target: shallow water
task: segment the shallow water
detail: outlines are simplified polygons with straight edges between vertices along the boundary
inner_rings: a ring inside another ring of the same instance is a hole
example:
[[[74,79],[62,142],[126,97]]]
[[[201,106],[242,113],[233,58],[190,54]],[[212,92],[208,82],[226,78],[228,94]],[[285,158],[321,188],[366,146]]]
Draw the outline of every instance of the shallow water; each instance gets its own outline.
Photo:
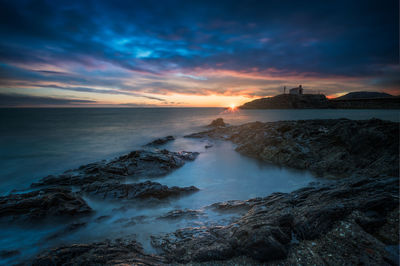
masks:
[[[155,252],[150,243],[150,236],[174,231],[180,228],[213,225],[224,225],[244,212],[219,212],[207,207],[213,203],[230,200],[245,200],[250,198],[266,196],[274,192],[288,192],[306,185],[312,181],[318,181],[309,172],[279,167],[261,162],[241,155],[234,151],[234,145],[229,142],[193,139],[188,139],[182,137],[162,147],[173,151],[188,150],[201,152],[195,161],[187,163],[167,176],[150,179],[169,186],[197,186],[201,191],[185,196],[161,201],[123,202],[112,202],[85,197],[85,201],[96,211],[92,216],[75,220],[54,221],[44,225],[29,225],[0,229],[1,250],[20,250],[21,254],[2,262],[12,262],[19,259],[34,256],[38,251],[60,245],[79,242],[101,241],[107,238],[112,239],[120,237],[134,237],[141,242],[147,252]],[[158,219],[169,211],[185,209],[200,210],[200,215],[194,218],[170,219]],[[61,234],[70,223],[87,223],[76,230]],[[207,150],[204,145],[213,145]],[[58,233],[58,237],[51,237]]]
[[[168,108],[159,109],[0,109],[0,171],[1,193],[6,193],[15,188],[26,188],[34,181],[48,174],[56,174],[79,165],[102,159],[108,159],[141,147],[145,143],[159,137],[174,135],[178,139],[162,147],[174,151],[197,151],[201,153],[196,160],[188,163],[165,177],[155,178],[151,180],[170,186],[196,186],[201,190],[190,195],[161,202],[157,201],[148,201],[139,203],[113,202],[85,198],[95,212],[92,216],[74,220],[50,221],[46,224],[12,225],[7,224],[0,225],[0,252],[6,250],[19,250],[20,254],[0,259],[0,264],[6,264],[33,256],[38,252],[47,248],[70,243],[96,241],[112,238],[135,236],[148,252],[157,252],[150,246],[150,235],[175,231],[179,228],[215,224],[221,225],[226,224],[242,213],[220,213],[206,207],[212,203],[229,200],[241,200],[268,195],[274,192],[289,192],[304,186],[313,181],[319,181],[308,172],[274,166],[241,155],[234,151],[234,145],[228,142],[182,138],[187,134],[203,130],[203,126],[217,117],[223,117],[228,123],[237,124],[254,121],[268,121],[322,118],[338,118],[367,119],[373,117],[389,120],[399,121],[399,111],[383,110],[247,110],[231,113],[219,108],[206,108],[188,109]],[[201,216],[192,219],[161,220],[157,218],[172,210],[178,209],[201,209]],[[65,227],[73,223],[84,223],[73,231],[65,231]],[[214,145],[207,150],[204,145]]]

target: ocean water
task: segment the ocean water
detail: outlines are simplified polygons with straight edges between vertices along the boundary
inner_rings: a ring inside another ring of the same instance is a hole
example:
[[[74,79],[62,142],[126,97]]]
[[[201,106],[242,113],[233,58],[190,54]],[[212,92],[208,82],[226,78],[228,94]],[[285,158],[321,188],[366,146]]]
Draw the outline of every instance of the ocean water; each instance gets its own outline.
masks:
[[[171,135],[175,136],[176,140],[162,147],[174,151],[196,151],[201,153],[195,161],[187,163],[181,168],[164,177],[151,180],[171,186],[197,186],[201,191],[190,195],[160,203],[148,202],[136,203],[99,201],[91,198],[85,198],[95,212],[92,216],[76,220],[50,221],[46,224],[14,225],[0,225],[0,251],[20,250],[18,255],[0,259],[0,264],[12,263],[34,256],[37,252],[62,244],[93,241],[131,236],[139,240],[148,252],[158,252],[150,246],[150,235],[170,232],[183,227],[216,224],[225,224],[241,213],[218,213],[207,207],[212,203],[229,200],[241,200],[268,195],[274,192],[289,192],[306,185],[310,182],[321,181],[308,172],[275,166],[243,156],[234,151],[234,145],[228,142],[182,138],[185,135],[200,131],[215,118],[221,117],[230,124],[239,124],[256,121],[266,121],[338,118],[361,119],[379,118],[384,120],[399,121],[399,110],[243,110],[229,112],[221,108],[107,108],[83,109],[0,109],[0,194],[6,194],[15,189],[27,188],[33,182],[49,174],[58,174],[64,171],[94,161],[112,158],[136,149],[156,138]],[[203,213],[195,219],[170,220],[161,220],[157,217],[176,209],[199,209]],[[82,228],[51,238],[55,233],[63,231],[70,223],[83,222]],[[213,148],[205,149],[207,144],[212,144]]]
[[[83,109],[0,109],[0,193],[4,194],[13,189],[26,187],[34,181],[49,174],[56,174],[68,169],[98,160],[111,158],[138,148],[152,139],[169,135],[180,136],[201,130],[203,126],[218,117],[223,117],[228,123],[237,124],[255,121],[267,121],[334,118],[367,119],[374,117],[387,120],[399,121],[399,110],[241,110],[237,112],[227,112],[220,108],[107,108]]]

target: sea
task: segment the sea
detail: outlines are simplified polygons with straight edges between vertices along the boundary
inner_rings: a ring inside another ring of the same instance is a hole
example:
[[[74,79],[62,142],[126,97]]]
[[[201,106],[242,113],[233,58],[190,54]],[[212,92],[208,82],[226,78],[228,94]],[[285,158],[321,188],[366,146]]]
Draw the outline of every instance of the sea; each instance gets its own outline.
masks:
[[[16,263],[32,258],[39,252],[55,246],[73,243],[83,243],[128,236],[137,239],[143,246],[147,252],[157,253],[150,244],[150,236],[172,232],[178,228],[211,225],[223,225],[232,221],[239,213],[226,214],[212,211],[209,207],[212,203],[233,200],[245,200],[251,198],[267,196],[274,192],[289,192],[305,186],[311,182],[324,182],[307,171],[273,165],[240,155],[235,150],[235,146],[229,142],[183,138],[185,135],[205,130],[205,126],[215,119],[221,117],[228,123],[234,125],[257,121],[266,122],[285,120],[326,119],[342,118],[355,119],[368,119],[375,118],[400,122],[400,110],[360,110],[320,109],[278,110],[232,110],[220,108],[22,108],[0,109],[0,195],[5,195],[15,190],[27,189],[34,182],[48,175],[61,173],[66,170],[76,168],[82,165],[104,159],[108,160],[135,150],[142,149],[143,145],[157,138],[173,135],[176,140],[161,147],[173,151],[195,151],[201,153],[196,160],[188,163],[166,176],[152,179],[152,181],[171,186],[197,186],[201,191],[190,195],[160,203],[134,203],[101,201],[90,198],[84,198],[95,212],[89,219],[33,224],[9,224],[0,226],[0,254],[15,254],[10,256],[0,257],[0,264]],[[200,210],[204,214],[194,219],[180,219],[173,221],[157,219],[171,210]],[[82,224],[77,230],[63,234],[70,225],[76,223]],[[205,145],[213,145],[208,150]]]

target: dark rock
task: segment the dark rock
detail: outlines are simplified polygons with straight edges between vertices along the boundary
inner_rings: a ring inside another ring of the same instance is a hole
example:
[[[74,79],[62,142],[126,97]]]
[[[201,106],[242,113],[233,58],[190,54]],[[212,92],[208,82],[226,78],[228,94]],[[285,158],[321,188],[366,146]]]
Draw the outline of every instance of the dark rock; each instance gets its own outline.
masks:
[[[33,266],[50,265],[161,265],[165,262],[162,257],[145,254],[140,244],[134,241],[127,241],[117,240],[115,241],[109,241],[86,244],[76,244],[68,246],[59,247],[48,251],[41,254],[34,259],[32,263]]]
[[[158,146],[163,145],[171,141],[175,140],[176,139],[172,136],[165,136],[167,137],[157,139],[145,145],[146,146]]]
[[[203,212],[197,210],[185,209],[183,210],[176,210],[170,211],[164,215],[161,216],[157,218],[160,219],[176,219],[189,218],[191,219],[198,218],[203,215],[204,215]]]
[[[181,229],[169,234],[152,237],[152,244],[164,251],[165,256],[171,261],[183,263],[194,261],[205,261],[224,260],[243,255],[261,261],[277,261],[277,265],[309,264],[326,265],[324,264],[340,265],[349,260],[350,264],[385,265],[390,255],[385,249],[385,245],[398,241],[398,229],[390,231],[385,229],[385,240],[380,232],[386,227],[390,228],[395,226],[397,220],[390,218],[396,210],[398,215],[398,191],[399,187],[398,178],[355,178],[338,181],[330,184],[317,184],[289,193],[275,193],[268,197],[255,199],[251,201],[220,204],[213,206],[251,206],[250,210],[238,220],[226,226],[217,226]],[[386,205],[380,212],[372,213],[363,204],[366,198],[381,202]],[[360,227],[360,217],[368,217],[376,220],[369,220]],[[374,257],[369,255],[370,249],[377,253]],[[376,230],[369,230],[368,226],[374,226]],[[338,247],[340,242],[340,250],[335,251]],[[325,258],[329,263],[320,258]],[[386,196],[382,197],[383,192]]]
[[[355,220],[365,231],[370,233],[374,233],[387,222],[385,217],[382,217],[379,213],[375,212],[366,212]]]
[[[94,220],[97,222],[102,222],[103,221],[111,218],[111,216],[107,215],[103,215],[98,217]]]
[[[6,196],[0,197],[0,217],[9,217],[27,219],[41,219],[50,216],[58,217],[59,216],[73,216],[91,213],[91,209],[81,197],[67,189],[55,188],[48,188],[44,189],[20,194],[11,194]]]
[[[251,209],[254,205],[262,201],[262,198],[254,198],[256,199],[245,200],[247,201],[236,200],[232,200],[224,202],[221,202],[215,203],[209,206],[208,207],[213,209],[217,211],[230,211],[247,210]]]
[[[193,186],[189,187],[169,187],[155,182],[148,181],[144,182],[131,184],[123,184],[116,182],[96,182],[82,186],[81,192],[87,195],[99,197],[105,199],[139,199],[152,198],[161,199],[173,196],[179,196],[185,194],[192,193],[198,191],[199,189]]]
[[[108,162],[102,161],[81,166],[77,169],[68,171],[58,176],[49,176],[44,178],[38,182],[31,185],[32,187],[51,186],[80,186],[97,182],[119,181],[128,178],[149,178],[163,176],[184,165],[186,161],[193,161],[197,156],[198,152],[172,152],[165,150],[157,150],[153,151],[143,150],[137,150]]]
[[[232,257],[236,254],[229,243],[218,234],[218,229],[214,227],[212,232],[209,228],[202,227],[200,228],[188,228],[180,229],[166,237],[152,236],[152,245],[166,252],[166,256],[169,261],[174,261],[182,263],[186,263],[190,261],[198,261],[202,262],[216,259],[220,260]]]
[[[218,118],[214,120],[211,122],[212,123],[207,126],[211,127],[225,127],[227,125],[223,120],[222,118]]]
[[[339,177],[362,176],[366,177],[389,176],[398,176],[399,170],[399,158],[398,154],[399,140],[399,123],[384,121],[375,119],[355,121],[346,119],[285,121],[264,123],[258,122],[250,123],[238,126],[219,127],[208,131],[193,134],[185,137],[203,138],[202,137],[230,140],[238,146],[236,150],[242,154],[276,164],[302,169],[308,169],[319,176],[332,177]]]
[[[87,223],[85,222],[75,222],[70,224],[62,230],[53,234],[52,234],[45,239],[48,240],[49,240],[58,238],[64,235],[69,234],[72,232],[76,231],[86,226]]]
[[[133,226],[139,223],[140,224],[148,223],[147,222],[148,217],[146,216],[140,215],[142,216],[138,216],[127,218],[121,218],[114,221],[114,223],[121,224],[123,224],[123,227],[128,227]]]

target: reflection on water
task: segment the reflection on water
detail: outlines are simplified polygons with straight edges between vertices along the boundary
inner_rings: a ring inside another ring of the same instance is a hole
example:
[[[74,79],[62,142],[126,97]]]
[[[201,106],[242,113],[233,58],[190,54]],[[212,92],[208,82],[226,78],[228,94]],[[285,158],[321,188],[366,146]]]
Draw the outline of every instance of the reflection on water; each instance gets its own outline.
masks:
[[[166,147],[167,149],[176,150],[184,150],[191,149],[201,152],[195,162],[189,163],[167,176],[156,181],[166,185],[171,186],[178,184],[181,186],[188,186],[193,185],[199,188],[200,192],[193,194],[178,201],[174,204],[179,208],[198,208],[216,202],[230,200],[234,199],[241,200],[267,195],[273,192],[287,192],[299,187],[303,186],[314,180],[310,172],[278,167],[279,166],[271,165],[241,155],[234,151],[234,146],[230,142],[216,141],[211,148],[206,149],[204,145],[209,145],[211,141],[202,141],[183,138],[177,140]]]

